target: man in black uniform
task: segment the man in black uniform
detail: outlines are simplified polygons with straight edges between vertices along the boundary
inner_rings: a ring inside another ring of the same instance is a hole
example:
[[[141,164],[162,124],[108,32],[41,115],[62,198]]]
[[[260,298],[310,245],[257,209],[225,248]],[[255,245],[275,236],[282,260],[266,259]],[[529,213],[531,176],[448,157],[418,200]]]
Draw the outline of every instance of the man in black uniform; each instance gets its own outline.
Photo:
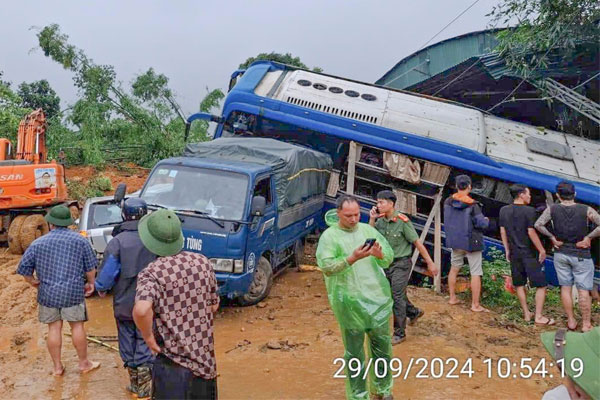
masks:
[[[600,216],[594,208],[583,204],[577,204],[575,200],[576,194],[574,184],[564,181],[557,184],[556,193],[561,204],[553,204],[547,208],[535,223],[535,228],[541,233],[550,238],[554,247],[554,265],[561,290],[561,299],[568,319],[567,324],[568,329],[573,330],[577,329],[577,321],[573,312],[572,286],[575,285],[578,290],[579,298],[579,307],[582,318],[582,331],[586,332],[592,329],[590,292],[593,288],[594,266],[590,248],[592,239],[600,237]],[[551,221],[554,232],[549,231],[546,226]],[[589,227],[590,221],[597,227],[590,232]]]
[[[150,396],[152,379],[151,372],[151,367],[154,357],[134,323],[132,315],[138,274],[151,262],[155,260],[156,256],[144,247],[138,233],[138,222],[147,212],[147,206],[144,200],[137,198],[129,198],[124,202],[122,210],[124,222],[120,226],[120,231],[108,244],[105,251],[103,261],[96,282],[96,288],[102,298],[109,289],[113,288],[113,299],[114,315],[117,323],[120,355],[130,376],[130,384],[127,389],[141,398]]]
[[[535,323],[542,325],[555,325],[555,320],[543,316],[542,312],[546,294],[546,288],[547,284],[542,263],[546,257],[546,253],[534,227],[536,216],[535,208],[529,206],[531,199],[530,189],[523,185],[515,184],[509,188],[514,200],[513,204],[502,207],[499,215],[500,231],[505,250],[506,260],[511,263],[512,278],[524,315],[524,319],[529,322],[532,316],[527,304],[526,290],[525,286],[529,278],[530,286],[536,288],[535,305]]]

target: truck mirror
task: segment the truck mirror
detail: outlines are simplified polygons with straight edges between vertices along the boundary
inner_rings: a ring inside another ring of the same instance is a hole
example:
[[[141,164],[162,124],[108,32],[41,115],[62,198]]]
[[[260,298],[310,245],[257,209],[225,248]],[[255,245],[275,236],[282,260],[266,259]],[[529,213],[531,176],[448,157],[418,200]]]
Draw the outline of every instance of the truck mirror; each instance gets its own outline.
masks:
[[[114,199],[115,203],[120,204],[123,199],[124,199],[126,192],[126,184],[124,183],[120,183],[117,187],[114,194]]]
[[[251,215],[254,216],[263,216],[265,212],[266,205],[266,201],[265,197],[261,196],[256,196],[252,198],[251,209]]]

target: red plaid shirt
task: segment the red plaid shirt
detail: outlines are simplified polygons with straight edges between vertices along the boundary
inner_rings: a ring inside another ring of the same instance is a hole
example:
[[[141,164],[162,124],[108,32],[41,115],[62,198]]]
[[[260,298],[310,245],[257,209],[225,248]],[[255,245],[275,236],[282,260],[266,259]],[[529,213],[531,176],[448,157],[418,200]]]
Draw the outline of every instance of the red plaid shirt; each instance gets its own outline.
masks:
[[[155,336],[163,354],[178,364],[192,371],[195,375],[205,379],[216,379],[216,364],[214,350],[212,305],[218,303],[217,284],[214,272],[208,259],[200,254],[189,252],[181,252],[175,256],[161,257],[147,266],[138,276],[136,295],[136,301],[144,300],[152,302],[155,315]]]

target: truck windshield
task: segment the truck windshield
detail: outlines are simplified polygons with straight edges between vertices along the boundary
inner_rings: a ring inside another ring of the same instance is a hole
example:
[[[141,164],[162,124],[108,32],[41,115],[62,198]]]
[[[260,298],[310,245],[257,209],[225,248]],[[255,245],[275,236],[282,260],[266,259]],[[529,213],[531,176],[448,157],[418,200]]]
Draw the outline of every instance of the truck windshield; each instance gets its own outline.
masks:
[[[141,198],[149,204],[176,210],[185,210],[205,213],[211,217],[235,220],[242,220],[245,205],[248,183],[248,176],[239,173],[205,168],[178,166],[162,166],[154,170],[150,177],[148,183],[141,194]]]

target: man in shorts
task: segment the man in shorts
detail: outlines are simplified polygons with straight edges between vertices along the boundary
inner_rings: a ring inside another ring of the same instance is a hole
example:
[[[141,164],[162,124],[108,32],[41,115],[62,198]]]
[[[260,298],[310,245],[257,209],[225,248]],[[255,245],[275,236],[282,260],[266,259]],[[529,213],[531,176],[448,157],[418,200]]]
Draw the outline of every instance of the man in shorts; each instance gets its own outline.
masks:
[[[593,288],[594,266],[590,251],[591,240],[600,236],[600,216],[596,210],[586,205],[574,203],[575,193],[574,184],[564,181],[557,184],[556,191],[560,204],[553,204],[544,211],[534,225],[537,230],[550,238],[554,247],[554,264],[561,290],[561,299],[568,318],[567,327],[571,330],[577,329],[577,321],[573,312],[572,287],[574,283],[577,288],[579,296],[579,306],[582,317],[582,331],[586,332],[592,329],[591,320],[591,307],[590,292]],[[589,221],[597,226],[593,231],[589,232],[588,225]],[[545,226],[552,221],[553,233],[548,230]]]
[[[66,228],[74,223],[69,210],[66,206],[59,205],[52,208],[45,217],[50,226],[51,231],[33,242],[25,252],[16,272],[23,276],[27,282],[38,290],[37,299],[39,306],[39,321],[48,325],[47,347],[54,365],[53,374],[58,377],[64,373],[65,368],[61,361],[62,331],[63,321],[67,321],[71,327],[72,338],[79,360],[79,369],[81,373],[86,373],[101,366],[99,362],[90,361],[87,356],[87,342],[84,324],[87,319],[85,296],[89,296],[94,292],[95,270],[97,262],[93,249],[87,240],[77,233]]]
[[[489,227],[489,219],[483,215],[479,204],[470,196],[471,186],[471,178],[466,175],[460,175],[455,178],[456,193],[444,201],[444,228],[446,236],[446,246],[452,249],[451,258],[451,267],[448,277],[448,283],[450,295],[449,304],[454,305],[460,302],[456,297],[455,288],[457,276],[464,263],[464,258],[467,257],[471,276],[471,290],[472,294],[471,311],[476,312],[490,312],[480,304],[481,286],[481,281],[483,273],[482,264],[482,252],[484,248],[483,239],[483,230]]]
[[[500,232],[505,251],[506,260],[511,263],[511,270],[512,278],[524,315],[525,321],[530,322],[532,315],[527,305],[526,286],[528,279],[530,286],[536,288],[535,305],[535,323],[542,325],[555,325],[555,320],[543,316],[542,312],[546,294],[546,288],[547,284],[544,269],[542,264],[546,257],[546,253],[534,227],[536,212],[534,208],[529,206],[531,199],[530,189],[523,185],[515,184],[509,188],[514,200],[513,204],[502,207],[499,214]]]

